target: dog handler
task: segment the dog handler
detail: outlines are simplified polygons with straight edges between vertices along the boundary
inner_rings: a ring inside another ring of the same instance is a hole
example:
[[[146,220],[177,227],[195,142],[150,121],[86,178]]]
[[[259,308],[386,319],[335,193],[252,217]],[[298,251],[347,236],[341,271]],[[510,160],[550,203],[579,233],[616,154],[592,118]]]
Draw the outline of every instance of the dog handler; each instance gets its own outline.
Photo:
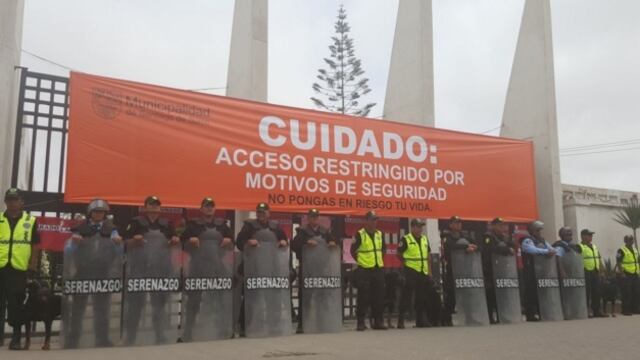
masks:
[[[15,188],[11,188],[6,191],[4,199],[6,211],[0,214],[0,299],[6,299],[8,311],[8,324],[13,327],[13,335],[9,346],[9,350],[21,350],[21,327],[24,321],[24,316],[22,306],[25,296],[27,270],[36,270],[39,251],[36,247],[40,240],[35,217],[23,211],[24,203],[22,192]]]

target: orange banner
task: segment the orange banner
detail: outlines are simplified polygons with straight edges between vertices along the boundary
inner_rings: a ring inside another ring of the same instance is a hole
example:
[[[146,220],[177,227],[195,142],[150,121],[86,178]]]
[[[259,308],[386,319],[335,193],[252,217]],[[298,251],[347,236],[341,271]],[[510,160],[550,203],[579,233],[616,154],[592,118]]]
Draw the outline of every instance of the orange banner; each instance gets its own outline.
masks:
[[[466,219],[484,220],[498,216],[514,221],[525,221],[537,217],[532,142],[478,135],[260,103],[72,72],[70,90],[70,119],[65,198],[66,202],[87,202],[96,197],[103,197],[115,204],[139,205],[148,194],[160,196],[164,205],[178,207],[195,207],[204,196],[214,196],[219,209],[254,209],[257,202],[267,201],[275,211],[300,212],[315,207],[326,213],[361,215],[370,208],[385,216],[443,218],[456,214]]]

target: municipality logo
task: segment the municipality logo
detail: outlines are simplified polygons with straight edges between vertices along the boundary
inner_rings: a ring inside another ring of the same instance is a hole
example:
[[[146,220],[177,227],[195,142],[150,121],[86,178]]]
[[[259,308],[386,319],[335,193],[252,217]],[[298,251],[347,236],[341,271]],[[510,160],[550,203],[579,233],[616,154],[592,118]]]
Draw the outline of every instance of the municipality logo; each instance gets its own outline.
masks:
[[[123,97],[121,93],[113,89],[97,88],[92,88],[92,108],[95,114],[103,118],[111,120],[118,116],[123,106]]]

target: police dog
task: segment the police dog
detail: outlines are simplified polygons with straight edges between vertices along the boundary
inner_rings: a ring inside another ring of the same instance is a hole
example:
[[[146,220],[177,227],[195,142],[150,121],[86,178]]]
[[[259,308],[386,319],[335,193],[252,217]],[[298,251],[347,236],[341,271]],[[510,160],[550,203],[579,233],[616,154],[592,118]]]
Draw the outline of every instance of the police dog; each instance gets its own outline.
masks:
[[[603,278],[601,286],[602,292],[602,310],[604,314],[610,313],[615,318],[614,310],[615,312],[615,304],[618,297],[618,290],[617,279],[613,276],[607,276]],[[609,313],[607,310],[607,305],[611,303],[611,310]]]
[[[387,326],[390,329],[395,327],[392,324],[392,315],[396,312],[396,308],[399,301],[400,292],[403,286],[403,280],[399,273],[395,271],[390,271],[385,274],[385,287],[383,305],[383,316]],[[370,322],[370,326],[373,327],[374,321],[373,317],[371,315]]]
[[[40,321],[44,322],[45,328],[45,339],[41,350],[49,350],[51,337],[52,323],[55,319],[59,318],[61,314],[61,296],[54,294],[47,284],[36,280],[29,280],[27,283],[27,292],[24,304],[25,323],[26,327],[25,338],[25,344],[24,349],[28,350],[31,343],[31,328],[32,323]]]

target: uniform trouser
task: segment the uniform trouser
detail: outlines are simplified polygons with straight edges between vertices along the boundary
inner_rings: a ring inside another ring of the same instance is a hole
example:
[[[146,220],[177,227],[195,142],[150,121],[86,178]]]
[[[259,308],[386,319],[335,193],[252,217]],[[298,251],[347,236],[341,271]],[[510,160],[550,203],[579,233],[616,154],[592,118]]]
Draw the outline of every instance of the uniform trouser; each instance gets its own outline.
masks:
[[[534,317],[539,314],[539,308],[537,292],[537,282],[535,277],[534,268],[529,269],[525,268],[523,272],[524,284],[524,293],[525,313],[528,320]]]
[[[186,294],[186,299],[185,308],[186,316],[184,328],[184,336],[183,340],[190,341],[192,337],[193,328],[194,328],[197,316],[200,311],[203,295],[203,291],[192,291]],[[220,311],[228,311],[228,309],[217,309]]]
[[[418,272],[410,268],[405,267],[403,270],[405,281],[404,285],[402,289],[399,310],[399,318],[404,320],[404,316],[410,305],[413,298],[414,302],[414,306],[416,314],[416,325],[420,326],[425,324],[427,321],[427,297],[433,290],[433,286],[431,278],[427,275]]]
[[[622,313],[629,313],[638,312],[638,304],[640,296],[639,283],[639,279],[637,274],[624,273],[622,281],[621,293],[622,297]]]
[[[304,282],[302,274],[303,274],[303,266],[302,262],[300,262],[298,270],[298,304],[297,317],[296,315],[297,321],[297,325],[298,327],[302,327],[303,317],[303,301],[304,291],[303,286]]]
[[[456,305],[455,292],[455,285],[451,268],[447,268],[446,273],[443,279],[444,281],[443,288],[444,292],[443,296],[444,300],[444,306],[446,310],[447,315],[450,316],[454,313]]]
[[[6,300],[4,295],[5,294],[0,291],[0,346],[4,346],[4,335],[5,335],[4,331],[5,326]]]
[[[240,323],[242,331],[245,331],[248,324],[252,324],[251,329],[258,333],[263,332],[270,334],[278,335],[281,330],[276,326],[283,321],[282,315],[283,313],[281,297],[277,296],[273,296],[263,291],[254,291],[251,296],[253,296],[251,303],[254,308],[249,310],[245,309],[247,292],[243,289],[243,298],[240,310]]]
[[[84,319],[87,303],[90,296],[92,297],[93,321],[95,336],[95,346],[103,346],[109,344],[109,328],[110,308],[111,294],[92,294],[94,295],[73,295],[71,307],[70,323],[70,327],[65,344],[67,348],[76,348],[82,334],[82,324]]]
[[[600,314],[602,312],[601,307],[601,294],[600,275],[598,271],[596,270],[589,271],[585,269],[586,291],[586,297],[588,304],[592,310],[593,314],[596,315]]]
[[[182,298],[185,306],[185,324],[183,324],[184,330],[182,341],[191,341],[193,330],[196,325],[196,321],[203,302],[203,291],[190,291],[183,294]],[[197,261],[192,258],[190,263],[191,269],[188,274],[188,278],[207,278],[215,276],[208,267],[214,266],[200,259]],[[229,311],[229,309],[216,309],[219,311]]]
[[[26,271],[15,270],[7,264],[4,268],[0,269],[0,299],[6,299],[8,318],[7,316],[8,324],[14,328],[14,332],[20,331],[20,327],[24,322],[24,312],[23,303],[25,298],[26,280]]]
[[[371,306],[371,314],[374,320],[381,323],[383,319],[383,311],[385,288],[384,272],[382,268],[373,268],[369,269],[359,268],[356,271],[357,303],[356,315],[359,322],[363,322],[366,316],[367,311]]]
[[[485,279],[485,292],[487,307],[489,318],[493,320],[497,320],[497,316],[499,316],[497,308],[496,291],[495,287],[490,279]]]
[[[126,343],[130,345],[135,343],[141,316],[144,309],[147,294],[150,298],[152,317],[152,324],[155,334],[156,342],[161,343],[166,341],[164,331],[167,326],[167,320],[166,305],[171,293],[129,293],[124,296],[128,296],[128,310],[125,315],[126,329]]]
[[[496,291],[494,283],[494,278],[492,266],[491,262],[487,262],[483,261],[483,273],[485,288],[485,294],[488,313],[489,317],[492,321],[497,320],[498,313],[497,308]]]

